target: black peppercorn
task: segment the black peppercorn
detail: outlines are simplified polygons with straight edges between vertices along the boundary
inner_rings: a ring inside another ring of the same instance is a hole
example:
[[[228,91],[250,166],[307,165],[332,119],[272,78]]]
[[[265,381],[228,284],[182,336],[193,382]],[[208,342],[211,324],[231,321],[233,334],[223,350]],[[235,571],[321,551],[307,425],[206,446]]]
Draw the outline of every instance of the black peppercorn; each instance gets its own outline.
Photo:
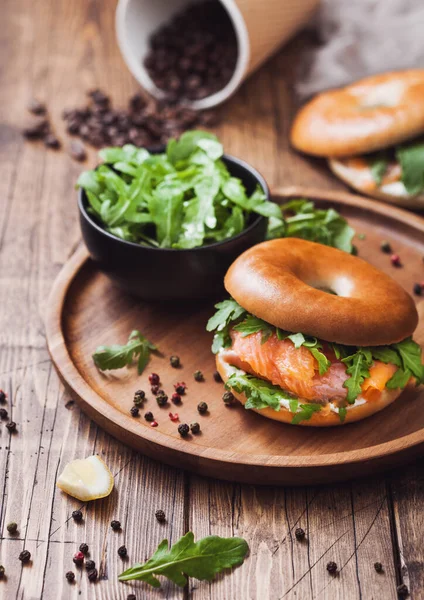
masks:
[[[87,560],[85,564],[85,567],[87,571],[91,571],[89,570],[95,569],[96,566],[95,561],[91,560]]]
[[[177,356],[174,355],[170,357],[170,363],[173,368],[179,368],[180,366],[180,358]]]
[[[75,579],[75,573],[71,571],[68,571],[65,576],[68,581],[68,582],[73,583]]]
[[[81,543],[79,547],[79,551],[86,555],[88,553],[89,549],[88,545],[85,543]]]
[[[302,541],[305,537],[305,531],[301,528],[296,528],[295,532],[295,536],[298,541]]]
[[[166,519],[165,512],[162,510],[158,510],[155,512],[155,516],[158,522],[162,523],[166,521]]]
[[[195,381],[200,382],[204,381],[204,377],[202,372],[200,370],[196,370],[193,375]]]
[[[408,587],[404,584],[402,584],[397,587],[397,592],[400,597],[404,598],[408,596],[409,595],[409,591]]]
[[[130,412],[132,417],[138,417],[139,415],[139,408],[137,406],[133,406],[132,408],[131,406]]]
[[[379,562],[375,562],[374,565],[375,571],[378,573],[382,573],[383,571],[383,567],[381,563]]]
[[[200,433],[200,427],[199,423],[195,422],[190,424],[190,429],[193,434],[197,434]]]
[[[124,546],[122,546],[118,548],[118,554],[121,558],[125,558],[127,555],[127,548]]]
[[[88,571],[88,578],[90,582],[93,582],[97,580],[98,575],[97,568],[96,570],[95,568]]]
[[[234,395],[229,391],[228,391],[224,393],[222,397],[223,402],[227,405],[229,405],[233,403],[235,398],[234,399]]]
[[[79,551],[74,554],[73,559],[74,564],[81,567],[84,561],[84,554],[80,551]]]
[[[178,427],[178,433],[179,433],[181,437],[186,437],[189,433],[190,429],[188,425],[186,424],[180,424]]]
[[[145,399],[145,392],[142,390],[137,390],[134,395],[134,399],[133,401],[136,406],[142,406],[143,402]]]
[[[5,570],[4,566],[0,565],[0,579],[3,579],[5,574]]]
[[[135,594],[130,594],[127,596],[127,600],[136,600],[136,598]]]
[[[13,421],[11,421],[7,423],[6,426],[9,431],[10,432],[12,433],[16,431],[16,423]]]
[[[157,404],[161,407],[165,406],[168,402],[168,397],[167,395],[163,390],[159,391],[157,396],[156,398]]]
[[[8,417],[8,411],[4,408],[0,408],[0,419],[7,419]]]
[[[197,407],[198,412],[201,414],[205,414],[208,410],[208,406],[206,402],[200,402]]]
[[[0,403],[3,404],[5,403],[7,398],[6,393],[2,390],[0,390]]]
[[[421,284],[419,283],[415,283],[413,287],[413,293],[419,296],[422,294],[423,290],[423,288]]]
[[[146,421],[151,422],[154,420],[154,417],[152,412],[149,412],[145,413],[144,417]]]
[[[184,382],[178,382],[178,383],[174,385],[175,391],[180,395],[184,395],[186,390],[186,386]]]
[[[30,561],[31,557],[31,553],[27,550],[23,550],[19,555],[19,559],[22,563],[26,563]]]
[[[149,381],[151,385],[158,385],[160,382],[160,378],[158,374],[154,373],[153,372],[150,376],[149,374]]]
[[[151,386],[151,391],[153,395],[157,395],[160,389],[159,383]]]
[[[17,523],[13,522],[10,522],[7,526],[7,531],[11,534],[15,534],[17,531]]]
[[[380,245],[380,247],[381,251],[388,254],[392,252],[392,248],[389,242],[387,241],[382,241]]]
[[[222,378],[218,371],[216,371],[213,373],[213,377],[214,379],[217,383],[221,383],[222,382]]]
[[[336,563],[333,561],[329,561],[331,562],[328,562],[326,567],[327,571],[331,574],[335,574],[336,573],[338,568]]]
[[[72,512],[72,517],[76,522],[80,522],[83,518],[83,514],[81,510],[76,510]]]
[[[117,531],[121,529],[121,525],[120,521],[116,520],[112,520],[111,523],[111,528],[115,531]]]

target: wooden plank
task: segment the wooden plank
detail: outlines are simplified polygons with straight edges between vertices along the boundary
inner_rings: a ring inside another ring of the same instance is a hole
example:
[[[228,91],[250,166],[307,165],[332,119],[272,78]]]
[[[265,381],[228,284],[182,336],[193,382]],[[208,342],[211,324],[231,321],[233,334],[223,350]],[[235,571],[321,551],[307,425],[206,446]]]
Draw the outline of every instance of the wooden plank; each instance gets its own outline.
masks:
[[[423,470],[422,460],[414,463],[405,469],[394,472],[388,481],[388,487],[392,494],[393,508],[393,522],[395,529],[395,541],[399,547],[396,553],[397,565],[397,583],[406,585],[409,589],[411,598],[421,598],[424,588],[424,549],[421,536],[423,519],[424,501]]]

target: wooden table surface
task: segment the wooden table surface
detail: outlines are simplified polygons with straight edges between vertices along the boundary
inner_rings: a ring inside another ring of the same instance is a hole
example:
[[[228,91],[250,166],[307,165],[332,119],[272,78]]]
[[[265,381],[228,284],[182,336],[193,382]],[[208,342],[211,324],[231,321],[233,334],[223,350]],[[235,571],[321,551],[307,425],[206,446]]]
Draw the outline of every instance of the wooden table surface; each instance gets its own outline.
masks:
[[[100,0],[9,0],[2,4],[0,96],[0,385],[9,395],[9,411],[19,430],[11,436],[3,422],[0,426],[1,559],[8,577],[0,582],[1,599],[83,599],[123,600],[133,591],[138,600],[147,598],[246,599],[397,599],[396,585],[407,584],[414,599],[424,598],[423,543],[424,477],[422,461],[403,469],[366,480],[322,487],[294,488],[253,487],[204,479],[147,459],[114,440],[83,415],[63,389],[48,357],[43,323],[46,301],[54,278],[80,242],[74,183],[82,167],[63,152],[46,151],[42,145],[24,142],[19,132],[26,115],[25,104],[32,95],[47,101],[56,129],[65,140],[60,114],[63,108],[83,104],[85,91],[93,86],[104,88],[121,105],[137,87],[120,57],[114,37],[114,1]],[[321,164],[301,158],[288,149],[287,134],[295,108],[291,80],[303,40],[301,36],[250,79],[224,109],[223,124],[217,129],[228,151],[254,164],[272,185],[305,184],[326,188],[341,188]],[[192,581],[185,591],[165,583],[159,592],[141,584],[131,586],[118,583],[117,576],[123,566],[116,549],[125,542],[131,562],[147,558],[165,536],[173,542],[191,528],[197,538],[209,534],[244,536],[250,546],[250,555],[243,566],[211,583]],[[115,475],[115,489],[109,498],[85,505],[59,492],[54,483],[67,461],[94,453],[102,455]],[[65,581],[65,572],[73,568],[72,557],[81,542],[87,542],[101,578],[94,585],[79,571],[74,586]],[[31,551],[32,563],[22,567],[17,555],[25,548]],[[326,573],[326,563],[331,560],[339,564],[340,574],[333,578]],[[153,512],[161,507],[169,517],[166,526],[156,522]],[[308,538],[303,544],[295,540],[294,529],[303,526]],[[70,516],[75,508],[82,508],[84,521],[77,525]],[[17,521],[20,533],[12,537],[5,528],[8,522]],[[122,533],[114,533],[108,524],[115,518],[122,520]],[[384,564],[384,574],[376,574],[373,565],[376,560]]]

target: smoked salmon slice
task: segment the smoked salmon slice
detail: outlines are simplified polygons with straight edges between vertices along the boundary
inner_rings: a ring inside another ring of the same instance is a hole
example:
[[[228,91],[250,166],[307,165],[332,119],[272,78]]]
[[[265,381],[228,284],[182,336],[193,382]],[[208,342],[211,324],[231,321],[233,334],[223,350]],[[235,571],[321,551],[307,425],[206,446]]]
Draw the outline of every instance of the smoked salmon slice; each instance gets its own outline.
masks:
[[[347,378],[345,365],[334,356],[333,352],[323,350],[327,357],[331,361],[331,365],[325,374],[319,376],[318,363],[308,349],[303,346],[296,349],[292,341],[287,339],[281,341],[273,333],[266,342],[262,344],[262,333],[258,332],[245,337],[240,333],[233,330],[231,333],[232,347],[223,351],[223,357],[226,362],[251,374],[270,381],[298,397],[324,403],[330,400],[345,400],[348,391],[343,385]],[[395,366],[375,361],[370,370],[370,377],[365,380],[362,388],[366,395],[367,399],[373,399],[377,396],[371,390],[381,392],[396,370]]]

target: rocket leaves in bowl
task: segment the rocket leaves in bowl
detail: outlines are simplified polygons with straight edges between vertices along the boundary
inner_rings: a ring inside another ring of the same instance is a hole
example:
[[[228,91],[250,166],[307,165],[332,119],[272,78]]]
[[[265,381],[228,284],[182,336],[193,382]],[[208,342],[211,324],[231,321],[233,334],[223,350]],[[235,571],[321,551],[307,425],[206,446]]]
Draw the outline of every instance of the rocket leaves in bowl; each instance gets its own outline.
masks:
[[[354,231],[334,209],[316,209],[312,201],[295,200],[281,207],[270,200],[259,184],[251,195],[247,193],[242,180],[232,175],[225,163],[222,145],[214,134],[201,131],[187,131],[178,140],[170,139],[164,153],[153,154],[129,144],[122,147],[104,148],[98,153],[103,162],[97,169],[83,172],[78,179],[77,186],[84,189],[89,205],[87,210],[102,224],[106,231],[124,240],[159,248],[188,249],[204,246],[236,236],[248,227],[254,217],[260,215],[268,219],[267,238],[286,237],[298,237],[326,244],[351,253]]]
[[[120,148],[105,148],[98,153],[104,163],[95,170],[82,173],[76,184],[85,190],[92,214],[102,223],[107,231],[128,241],[164,248],[189,249],[225,240],[242,232],[251,221],[251,213],[282,220],[281,211],[275,203],[268,201],[264,190],[258,185],[251,195],[247,194],[241,180],[232,176],[222,159],[223,147],[214,134],[200,131],[191,131],[183,134],[178,140],[170,139],[165,153],[151,154],[146,150],[128,144]]]

